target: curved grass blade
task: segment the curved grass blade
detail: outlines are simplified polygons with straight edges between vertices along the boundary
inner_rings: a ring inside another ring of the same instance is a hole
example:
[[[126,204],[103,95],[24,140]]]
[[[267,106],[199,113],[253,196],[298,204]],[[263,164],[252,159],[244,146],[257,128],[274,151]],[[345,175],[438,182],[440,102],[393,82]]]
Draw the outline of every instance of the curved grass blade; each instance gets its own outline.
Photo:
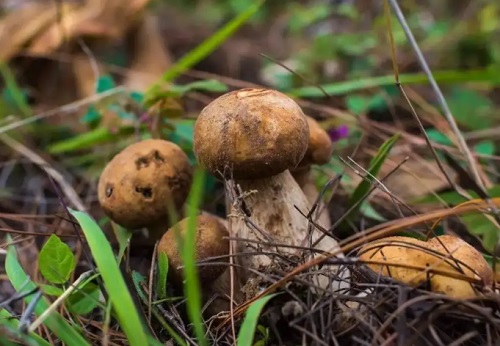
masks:
[[[244,319],[239,331],[237,341],[237,346],[252,346],[253,341],[259,318],[262,310],[268,301],[280,293],[275,293],[263,297],[257,300],[251,304],[247,311]]]
[[[143,323],[121,273],[110,245],[103,232],[96,222],[85,212],[68,209],[78,222],[86,238],[100,274],[102,278],[118,320],[131,346],[141,346],[148,345],[148,340]]]
[[[210,54],[228,39],[246,22],[256,13],[263,4],[265,0],[257,0],[249,8],[238,15],[211,36],[191,51],[185,55],[170,68],[161,78],[161,82],[152,86],[146,93],[144,99],[146,104],[152,105],[156,97],[155,95],[160,84],[171,81],[196,64]]]
[[[89,343],[56,312],[52,312],[46,319],[44,323],[47,327],[65,343],[74,346],[90,346]],[[25,290],[32,290],[36,288],[36,285],[28,277],[17,259],[17,253],[14,245],[9,245],[8,247],[5,265],[6,272],[9,279],[16,291],[19,291],[23,286]],[[45,312],[51,306],[43,296],[35,306],[35,313],[39,316]],[[29,304],[33,300],[33,296],[27,296],[23,299]],[[11,237],[7,236],[7,241],[11,241]]]

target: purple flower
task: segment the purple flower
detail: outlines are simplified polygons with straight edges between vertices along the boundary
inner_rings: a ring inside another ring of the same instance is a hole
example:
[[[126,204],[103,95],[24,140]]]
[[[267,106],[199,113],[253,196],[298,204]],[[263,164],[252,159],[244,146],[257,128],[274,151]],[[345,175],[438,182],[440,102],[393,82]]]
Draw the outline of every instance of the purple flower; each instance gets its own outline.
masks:
[[[347,125],[339,125],[341,126],[331,128],[327,131],[332,141],[335,142],[347,137],[349,133],[349,129]]]

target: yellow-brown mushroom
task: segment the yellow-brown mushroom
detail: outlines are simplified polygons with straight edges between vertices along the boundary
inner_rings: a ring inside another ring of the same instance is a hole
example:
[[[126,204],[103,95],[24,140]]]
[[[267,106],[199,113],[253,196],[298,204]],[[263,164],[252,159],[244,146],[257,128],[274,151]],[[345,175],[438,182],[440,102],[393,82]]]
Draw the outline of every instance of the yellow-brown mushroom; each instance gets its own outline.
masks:
[[[230,245],[228,240],[229,234],[225,226],[217,217],[205,214],[197,216],[195,236],[195,260],[198,264],[198,275],[205,300],[214,298],[208,307],[206,313],[211,316],[230,309],[230,290],[231,286],[229,264]],[[162,237],[158,245],[157,252],[165,254],[169,261],[168,280],[178,289],[183,288],[184,278],[183,259],[179,246],[183,241],[191,241],[186,238],[190,218],[185,218],[170,228]],[[241,297],[238,280],[234,280],[234,298],[238,303]]]
[[[100,205],[107,216],[118,224],[128,229],[148,228],[150,235],[150,239],[156,241],[162,236],[169,223],[169,206],[173,207],[176,212],[180,213],[189,192],[192,179],[192,169],[187,156],[179,146],[168,141],[157,139],[147,139],[130,145],[114,156],[104,169],[99,179],[98,188],[98,197]]]
[[[277,91],[269,89],[239,89],[225,94],[215,99],[202,110],[197,119],[194,130],[194,152],[200,165],[216,176],[222,175],[229,180],[227,190],[231,193],[236,189],[242,193],[232,200],[230,215],[232,219],[232,227],[237,237],[250,240],[238,242],[240,252],[252,252],[248,256],[239,255],[238,259],[243,267],[258,270],[265,270],[274,260],[267,252],[279,252],[283,254],[298,254],[298,249],[286,245],[306,246],[322,237],[321,241],[316,245],[316,249],[331,251],[338,248],[336,240],[330,237],[325,237],[321,231],[314,229],[310,235],[309,222],[297,209],[307,213],[312,206],[289,171],[298,166],[306,154],[310,139],[308,122],[299,105],[289,97]],[[254,254],[257,248],[263,254]],[[267,243],[256,244],[255,241]],[[246,282],[246,277],[240,276]],[[279,246],[271,244],[284,244]]]
[[[412,238],[396,236],[379,239],[366,245],[359,250],[359,259],[366,264],[369,269],[376,274],[382,275],[411,286],[416,287],[428,283],[430,290],[434,292],[443,294],[455,298],[473,298],[481,293],[481,287],[491,285],[493,278],[493,272],[484,258],[477,250],[461,239],[454,236],[446,235],[433,238],[426,242]]]

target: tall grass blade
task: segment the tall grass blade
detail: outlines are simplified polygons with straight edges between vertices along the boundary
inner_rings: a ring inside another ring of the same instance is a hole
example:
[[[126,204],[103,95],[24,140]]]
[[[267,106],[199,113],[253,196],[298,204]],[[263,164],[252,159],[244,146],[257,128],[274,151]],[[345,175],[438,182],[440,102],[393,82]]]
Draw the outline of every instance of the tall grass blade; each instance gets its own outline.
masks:
[[[103,232],[94,220],[87,214],[87,213],[68,209],[78,222],[86,238],[100,274],[102,278],[118,320],[131,346],[141,346],[148,345],[148,340],[143,323],[122,275],[111,247]]]

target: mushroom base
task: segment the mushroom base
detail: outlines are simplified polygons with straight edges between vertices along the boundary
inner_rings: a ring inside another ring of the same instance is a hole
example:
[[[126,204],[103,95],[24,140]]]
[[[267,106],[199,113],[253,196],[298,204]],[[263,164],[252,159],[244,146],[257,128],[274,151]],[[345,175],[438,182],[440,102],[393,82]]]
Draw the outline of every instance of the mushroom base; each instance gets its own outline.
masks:
[[[312,248],[330,252],[339,249],[337,241],[322,232],[312,225],[304,215],[308,213],[312,204],[308,200],[290,172],[288,170],[273,177],[259,180],[240,180],[235,182],[240,193],[236,200],[231,201],[231,214],[233,235],[249,241],[239,240],[237,246],[239,254],[236,258],[240,266],[264,272],[281,259],[277,255],[286,257],[297,256],[301,259],[308,256],[312,253],[306,249],[311,247],[321,236],[323,238]],[[245,282],[256,274],[247,271],[241,270],[238,277]],[[330,280],[325,280],[318,277],[319,285],[326,288]],[[304,249],[298,249],[289,246],[297,246],[304,247]],[[344,257],[341,253],[337,257]],[[351,275],[347,273],[340,276]],[[243,252],[249,255],[240,254]],[[312,256],[320,255],[317,253]]]

